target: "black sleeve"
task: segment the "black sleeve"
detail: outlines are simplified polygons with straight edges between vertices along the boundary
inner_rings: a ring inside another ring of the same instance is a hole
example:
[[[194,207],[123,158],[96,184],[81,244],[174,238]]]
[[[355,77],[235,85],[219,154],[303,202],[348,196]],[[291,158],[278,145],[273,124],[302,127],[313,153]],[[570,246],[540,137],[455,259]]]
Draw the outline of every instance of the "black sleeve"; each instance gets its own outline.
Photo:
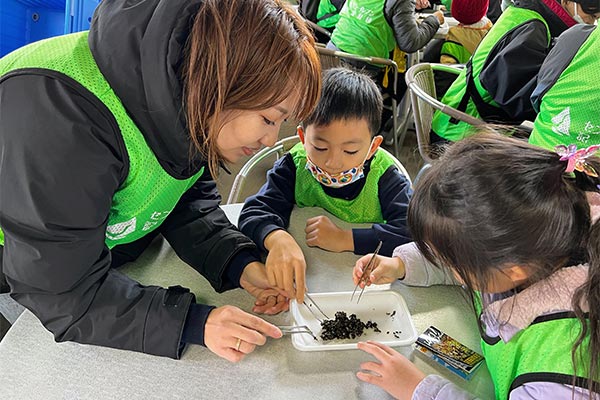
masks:
[[[165,221],[161,227],[161,232],[181,259],[198,271],[208,280],[216,291],[220,292],[239,287],[239,279],[244,269],[248,263],[261,260],[253,242],[236,228],[228,219],[222,209],[218,208],[222,198],[217,190],[216,184],[206,167],[204,174],[182,197],[175,208]]]
[[[556,82],[571,62],[580,49],[583,44],[597,27],[597,26],[589,24],[577,24],[560,35],[551,51],[549,52],[540,69],[537,80],[537,84],[532,94],[531,101],[535,110],[539,112],[541,100],[545,94]]]
[[[416,0],[386,0],[384,12],[389,25],[392,27],[398,48],[407,53],[412,53],[426,46],[436,33],[440,26],[438,19],[433,15],[428,16],[420,23],[417,22],[415,14]]]
[[[271,231],[279,229],[285,229],[289,226],[290,216],[295,203],[295,192],[296,168],[290,153],[286,155],[275,163],[273,168],[267,174],[267,181],[256,195],[249,197],[245,203],[239,219],[239,228],[257,244],[262,251],[267,251],[264,247],[264,239]]]
[[[70,341],[138,351],[175,358],[179,356],[179,346],[186,316],[193,295],[182,291],[170,291],[154,286],[146,287],[110,268],[111,258],[105,243],[105,232],[113,195],[127,174],[127,163],[123,143],[115,120],[101,103],[79,84],[61,74],[30,71],[29,74],[9,74],[0,83],[0,188],[0,221],[5,237],[2,268],[11,287],[12,297],[33,312],[58,341]]]
[[[383,243],[379,254],[386,256],[391,256],[395,248],[412,240],[407,224],[407,213],[409,201],[412,196],[412,190],[408,181],[395,167],[391,166],[381,177],[378,184],[378,194],[383,217],[386,223],[382,224],[375,224],[369,229],[353,229],[354,251],[355,254],[365,254],[373,252],[380,239]]]
[[[534,120],[536,115],[530,100],[531,95],[535,87],[538,72],[549,50],[547,30],[542,21],[535,20],[519,26],[497,43],[492,50],[479,76],[481,84],[504,111],[515,120]]]

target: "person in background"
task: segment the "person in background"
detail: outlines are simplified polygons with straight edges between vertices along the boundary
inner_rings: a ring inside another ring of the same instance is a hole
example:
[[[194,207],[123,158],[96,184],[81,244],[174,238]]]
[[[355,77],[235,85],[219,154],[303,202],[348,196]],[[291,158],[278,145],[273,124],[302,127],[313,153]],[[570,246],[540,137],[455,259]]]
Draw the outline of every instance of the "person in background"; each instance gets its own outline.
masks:
[[[600,159],[591,156],[598,146],[565,156],[564,148],[557,153],[497,134],[476,135],[451,145],[442,157],[431,166],[418,182],[409,209],[409,223],[415,242],[396,248],[393,258],[378,256],[369,283],[385,283],[400,279],[407,285],[462,284],[473,302],[481,332],[481,345],[494,386],[496,399],[523,400],[527,399],[584,400],[600,398],[600,268],[599,177],[591,171],[600,171]],[[441,376],[424,374],[400,353],[379,343],[363,341],[358,347],[374,356],[377,361],[363,363],[357,378],[381,387],[397,399],[444,399],[461,400],[475,398]],[[371,255],[357,261],[352,275],[356,284]]]
[[[379,241],[383,242],[381,253],[390,255],[395,247],[411,240],[406,227],[406,211],[411,193],[410,183],[395,166],[395,161],[389,154],[378,150],[383,138],[377,134],[381,121],[382,98],[375,83],[366,75],[343,68],[335,68],[324,72],[322,94],[316,109],[297,130],[301,141],[268,172],[267,181],[257,194],[247,199],[239,218],[239,228],[254,241],[262,251],[268,252],[266,266],[270,284],[284,288],[288,294],[302,302],[304,293],[306,263],[301,249],[293,237],[286,231],[293,207],[321,207],[342,220],[355,223],[372,223],[371,228],[341,229],[325,215],[314,217],[306,221],[306,244],[334,252],[351,251],[357,254],[364,254],[375,249]]]
[[[281,338],[281,330],[261,318],[228,305],[218,307],[197,303],[194,295],[180,286],[166,288],[142,285],[113,268],[136,259],[157,235],[163,235],[180,258],[204,276],[218,292],[241,287],[257,298],[254,312],[276,313],[288,308],[280,289],[270,286],[256,246],[230,223],[219,205],[221,199],[215,184],[219,167],[274,143],[284,118],[304,118],[312,111],[320,93],[320,67],[311,33],[296,11],[278,0],[146,0],[142,1],[103,0],[96,9],[90,30],[33,43],[0,59],[0,188],[0,261],[12,298],[33,312],[58,341],[72,341],[179,358],[186,344],[200,344],[229,361],[239,361],[270,337]]]
[[[452,0],[451,12],[453,16],[459,23],[459,25],[450,27],[440,52],[440,62],[446,64],[466,64],[472,54],[483,38],[492,27],[492,23],[486,16],[489,0]]]
[[[576,16],[592,17],[591,15],[575,12],[585,5],[585,9],[590,10],[593,4],[600,5],[600,0],[562,0],[516,0],[514,5],[507,8],[478,46],[464,71],[460,74],[441,100],[445,104],[488,122],[518,125],[525,120],[534,121],[536,114],[530,99],[536,84],[537,73],[550,49],[554,38],[577,23]],[[454,119],[446,114],[436,111],[432,124],[431,142],[460,140],[474,132],[468,124]]]
[[[600,67],[600,30],[595,24],[579,24],[562,34],[542,65],[538,76],[537,85],[532,94],[532,103],[538,114],[534,122],[534,127],[529,139],[530,143],[550,149],[559,144],[575,144],[581,148],[600,143],[600,95],[597,89],[597,72]],[[590,15],[600,16],[600,8],[587,10]]]

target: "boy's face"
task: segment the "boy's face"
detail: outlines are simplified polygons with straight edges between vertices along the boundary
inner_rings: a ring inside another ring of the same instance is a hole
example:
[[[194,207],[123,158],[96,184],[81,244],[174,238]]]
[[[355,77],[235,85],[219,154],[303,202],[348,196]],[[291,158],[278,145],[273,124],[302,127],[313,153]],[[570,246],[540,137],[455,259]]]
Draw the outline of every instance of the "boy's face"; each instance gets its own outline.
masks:
[[[317,166],[330,174],[336,174],[358,166],[366,159],[372,156],[383,140],[381,136],[373,137],[373,145],[370,131],[366,119],[333,120],[329,125],[323,126],[308,125],[304,131],[300,126],[298,129],[298,133],[302,140],[308,156]]]

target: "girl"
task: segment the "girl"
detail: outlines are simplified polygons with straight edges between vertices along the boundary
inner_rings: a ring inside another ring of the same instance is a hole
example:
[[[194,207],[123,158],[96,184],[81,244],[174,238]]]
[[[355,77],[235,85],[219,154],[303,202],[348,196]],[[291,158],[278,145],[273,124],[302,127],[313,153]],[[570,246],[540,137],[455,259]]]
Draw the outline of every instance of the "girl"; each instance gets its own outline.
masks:
[[[311,112],[320,92],[320,66],[310,31],[291,8],[277,0],[103,0],[95,12],[90,31],[44,40],[19,49],[0,60],[0,221],[0,256],[12,298],[33,311],[58,341],[74,341],[178,358],[185,343],[205,344],[213,353],[236,362],[270,338],[282,336],[277,327],[234,307],[196,304],[194,295],[179,285],[168,289],[142,285],[111,268],[135,259],[158,234],[162,234],[181,258],[207,278],[218,292],[241,286],[259,299],[255,311],[275,313],[287,308],[287,302],[269,284],[254,244],[231,225],[219,207],[220,199],[214,180],[221,165],[239,160],[276,141],[281,123],[288,117],[302,119]]]
[[[598,195],[600,160],[583,152],[561,151],[562,156],[492,132],[463,140],[449,147],[444,156],[429,169],[418,183],[409,210],[409,224],[415,243],[397,247],[393,258],[377,257],[376,267],[369,278],[371,283],[387,283],[401,278],[405,284],[428,285],[453,282],[452,276],[468,290],[479,319],[483,349],[498,399],[551,399],[592,398],[598,387],[598,366],[600,347],[600,226],[591,215],[590,199],[596,202]],[[459,399],[472,397],[438,375],[426,376],[400,354],[383,345],[367,342],[358,346],[380,360],[362,364],[359,379],[376,384],[400,399]],[[359,280],[369,255],[358,260],[353,272],[355,281]],[[435,263],[444,267],[440,270],[429,263]]]

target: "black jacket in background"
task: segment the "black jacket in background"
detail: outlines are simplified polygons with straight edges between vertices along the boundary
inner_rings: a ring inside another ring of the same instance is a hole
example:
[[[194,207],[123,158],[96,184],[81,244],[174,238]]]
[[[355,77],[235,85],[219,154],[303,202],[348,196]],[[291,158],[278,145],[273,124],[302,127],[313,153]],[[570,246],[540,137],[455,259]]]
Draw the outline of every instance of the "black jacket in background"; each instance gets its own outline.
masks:
[[[179,358],[183,336],[186,342],[204,344],[204,324],[212,307],[194,304],[194,296],[185,290],[141,285],[111,267],[111,252],[105,245],[105,231],[113,196],[129,172],[129,161],[122,137],[113,116],[101,102],[82,86],[65,75],[52,71],[38,69],[14,71],[0,78],[0,224],[5,234],[2,269],[11,288],[12,297],[32,311],[54,335],[57,341],[74,341]],[[205,164],[201,159],[189,160],[189,142],[182,107],[182,87],[179,74],[182,63],[182,53],[194,15],[202,0],[143,0],[131,1],[103,0],[94,14],[89,37],[91,51],[101,71],[139,128],[163,168],[173,177],[185,180]],[[237,287],[242,270],[249,262],[258,260],[255,245],[232,225],[218,207],[221,199],[213,180],[207,172],[182,198],[160,228],[160,232],[182,259],[206,277],[218,292]]]

